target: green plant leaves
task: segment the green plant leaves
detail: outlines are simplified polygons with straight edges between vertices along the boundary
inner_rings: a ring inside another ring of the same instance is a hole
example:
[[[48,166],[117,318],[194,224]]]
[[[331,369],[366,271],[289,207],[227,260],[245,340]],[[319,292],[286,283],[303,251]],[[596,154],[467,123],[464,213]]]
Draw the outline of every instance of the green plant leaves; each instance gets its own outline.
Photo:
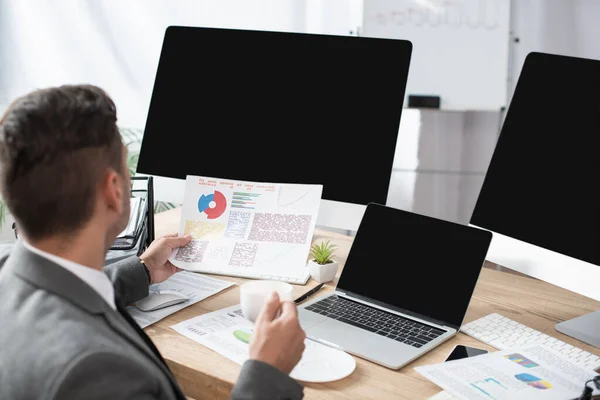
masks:
[[[140,144],[143,135],[143,131],[139,129],[133,129],[129,128],[119,127],[119,131],[128,149],[130,148],[132,144]]]
[[[139,159],[139,150],[143,136],[143,132],[139,129],[135,129],[120,127],[119,130],[122,136],[123,141],[128,150],[127,161],[127,166],[132,177],[135,176]],[[154,207],[154,212],[157,213],[169,210],[178,207],[178,204],[160,201],[156,201]]]
[[[138,162],[139,158],[139,153],[137,153],[129,152],[127,158],[127,166],[129,170],[131,176],[135,175]]]
[[[169,210],[175,208],[179,206],[178,204],[160,201],[156,201],[155,204],[154,208],[154,212],[155,214],[161,212]]]
[[[321,264],[333,263],[332,256],[334,252],[337,247],[335,244],[330,244],[330,239],[319,244],[313,244],[310,249],[310,255],[316,263]]]

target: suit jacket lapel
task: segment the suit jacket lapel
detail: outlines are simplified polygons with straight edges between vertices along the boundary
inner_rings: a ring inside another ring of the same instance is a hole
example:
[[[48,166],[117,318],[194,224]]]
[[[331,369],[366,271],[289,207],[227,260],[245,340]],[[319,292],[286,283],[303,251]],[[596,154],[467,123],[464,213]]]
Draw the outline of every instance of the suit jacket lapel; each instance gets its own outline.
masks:
[[[110,312],[104,313],[105,318],[109,325],[117,332],[126,339],[133,345],[150,357],[159,368],[172,379],[174,379],[169,369],[165,366],[161,360],[159,360],[149,347],[145,344],[142,338],[133,330],[119,313],[111,309]]]
[[[105,319],[112,329],[145,354],[164,372],[173,379],[171,373],[159,359],[155,356],[142,339],[117,311],[113,310],[100,295],[87,284],[69,271],[53,262],[30,251],[18,242],[9,256],[3,269],[8,273],[13,273],[32,284],[44,289],[61,297],[87,312],[94,315],[103,315]]]

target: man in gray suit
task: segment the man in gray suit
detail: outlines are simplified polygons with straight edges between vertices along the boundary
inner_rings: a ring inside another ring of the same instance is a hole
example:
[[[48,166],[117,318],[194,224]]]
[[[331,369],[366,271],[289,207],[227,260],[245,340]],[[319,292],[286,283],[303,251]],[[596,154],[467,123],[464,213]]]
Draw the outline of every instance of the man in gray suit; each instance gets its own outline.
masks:
[[[157,239],[139,258],[133,257],[103,268],[106,252],[129,220],[130,179],[126,162],[126,151],[116,125],[116,109],[109,97],[97,86],[67,86],[35,91],[15,101],[0,120],[0,191],[19,227],[19,239],[13,248],[0,248],[0,399],[185,399],[184,395],[157,349],[127,313],[124,307],[148,295],[148,285],[169,278],[177,269],[167,261],[171,251],[188,243],[190,239],[174,236]],[[234,399],[297,399],[303,397],[303,387],[288,376],[303,352],[305,335],[298,322],[295,305],[272,295],[259,317],[250,347],[250,360],[244,364],[232,394]]]

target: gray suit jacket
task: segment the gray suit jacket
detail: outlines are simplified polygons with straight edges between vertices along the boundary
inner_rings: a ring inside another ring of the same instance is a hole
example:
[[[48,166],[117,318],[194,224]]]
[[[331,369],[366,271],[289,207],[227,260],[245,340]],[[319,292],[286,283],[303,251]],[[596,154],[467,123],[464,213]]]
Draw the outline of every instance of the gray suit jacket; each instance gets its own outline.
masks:
[[[184,395],[170,372],[119,313],[115,311],[89,286],[67,270],[28,250],[18,242],[14,248],[0,245],[0,399],[22,400],[29,399],[185,399]],[[244,365],[232,394],[232,399],[299,399],[303,397],[303,387],[276,368],[258,361],[248,361]],[[136,257],[107,266],[105,271],[114,284],[116,300],[122,307],[148,295],[148,281],[143,268]]]

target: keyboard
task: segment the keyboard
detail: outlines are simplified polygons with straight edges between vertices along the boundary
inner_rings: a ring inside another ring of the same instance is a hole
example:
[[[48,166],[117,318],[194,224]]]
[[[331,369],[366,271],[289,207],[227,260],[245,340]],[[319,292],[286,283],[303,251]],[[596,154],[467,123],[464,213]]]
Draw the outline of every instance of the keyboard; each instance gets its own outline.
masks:
[[[494,347],[499,350],[504,350],[506,349],[536,342],[543,344],[556,350],[564,355],[574,363],[581,367],[599,371],[600,367],[600,357],[564,342],[505,317],[497,313],[493,313],[481,318],[466,324],[461,327],[460,331],[482,342]]]
[[[353,301],[345,299],[336,295],[332,295],[305,308],[305,310],[324,315],[328,317],[400,342],[419,348],[446,332],[443,330],[424,324]]]

